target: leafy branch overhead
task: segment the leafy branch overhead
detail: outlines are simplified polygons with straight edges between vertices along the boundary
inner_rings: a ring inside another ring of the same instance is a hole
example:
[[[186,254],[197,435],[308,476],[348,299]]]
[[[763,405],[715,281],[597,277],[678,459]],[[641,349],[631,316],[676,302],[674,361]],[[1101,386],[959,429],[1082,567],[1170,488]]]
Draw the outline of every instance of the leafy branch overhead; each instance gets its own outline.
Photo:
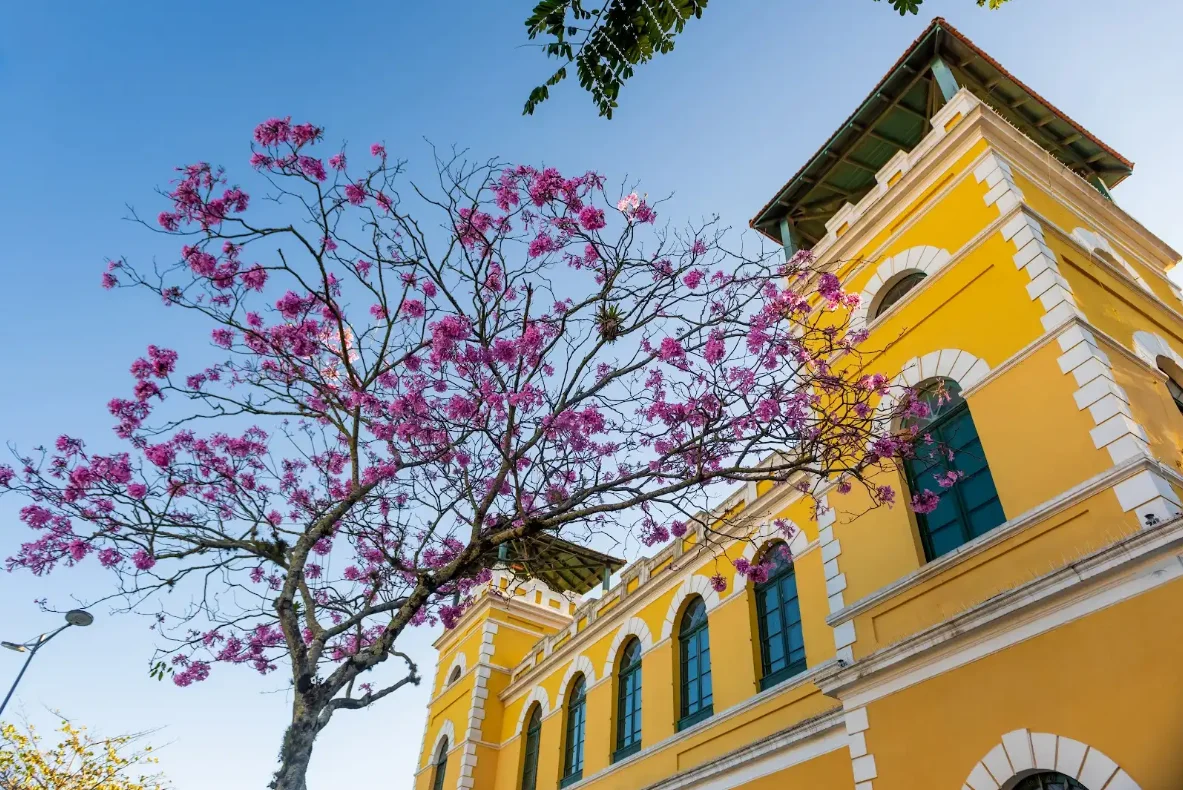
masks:
[[[581,87],[590,94],[601,116],[611,119],[622,85],[635,74],[636,67],[648,62],[656,55],[672,52],[675,37],[680,34],[691,17],[701,18],[708,0],[606,0],[596,8],[587,7],[582,0],[540,0],[525,22],[530,40],[543,39],[542,47],[547,56],[561,61],[559,68],[543,83],[532,90],[524,106],[524,114],[533,114],[536,108],[550,97],[550,90],[569,76],[569,69],[573,66]],[[917,13],[923,0],[888,0],[900,14]],[[978,6],[996,9],[1008,0],[975,0]]]

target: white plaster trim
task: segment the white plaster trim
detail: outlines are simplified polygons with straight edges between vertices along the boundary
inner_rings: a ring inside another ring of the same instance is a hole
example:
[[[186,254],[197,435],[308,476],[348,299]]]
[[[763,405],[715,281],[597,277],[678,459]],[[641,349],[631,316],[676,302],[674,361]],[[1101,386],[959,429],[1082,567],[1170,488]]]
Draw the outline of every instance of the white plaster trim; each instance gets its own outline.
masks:
[[[826,224],[827,234],[815,244],[812,250],[815,258],[819,259],[839,240],[838,232],[847,224],[850,230],[892,189],[891,179],[898,174],[902,176],[914,169],[952,132],[944,127],[959,113],[962,117],[961,125],[966,125],[967,115],[982,103],[970,92],[963,87],[932,117],[932,127],[922,140],[909,152],[897,154],[876,175],[877,184],[857,204],[845,203]],[[843,238],[850,234],[844,233]]]
[[[804,553],[810,544],[803,531],[800,527],[790,520],[782,519],[792,528],[792,538],[786,538],[783,532],[773,526],[770,522],[764,525],[753,535],[746,540],[746,544],[741,556],[750,563],[772,543],[781,542],[787,543],[791,557],[795,559]],[[742,585],[732,584],[731,594],[735,593]]]
[[[1032,301],[1039,300],[1044,312],[1041,321],[1045,329],[1051,329],[1072,316],[1085,317],[1076,304],[1070,284],[1061,274],[1057,257],[1048,245],[1040,222],[1022,206],[1022,210],[1004,225],[1001,230],[1004,240],[1011,242],[1017,251],[1013,257],[1016,268],[1025,270],[1030,281],[1027,287],[1028,295]]]
[[[1157,357],[1162,356],[1167,358],[1183,369],[1183,356],[1174,350],[1168,342],[1159,335],[1145,331],[1136,331],[1133,336],[1135,354],[1153,368],[1157,370],[1161,370],[1158,366]]]
[[[948,264],[953,257],[947,250],[930,246],[917,246],[903,251],[880,263],[861,293],[859,306],[853,311],[850,321],[849,332],[863,328],[868,322],[870,314],[878,308],[878,297],[883,294],[902,277],[913,272],[922,272],[930,277]]]
[[[873,790],[872,780],[877,777],[877,769],[873,755],[868,750],[866,743],[866,734],[869,729],[868,713],[865,707],[845,710],[844,720],[847,737],[847,744],[851,759],[853,777],[857,790]]]
[[[1158,461],[1147,457],[1133,459],[1103,472],[1005,522],[991,531],[924,565],[907,575],[877,590],[827,618],[827,623],[834,625],[858,616],[946,571],[950,568],[1007,540],[1028,527],[1052,517],[1107,489],[1114,488],[1122,482],[1148,470],[1161,474],[1163,470]]]
[[[933,378],[948,378],[958,383],[963,393],[977,385],[992,372],[989,364],[967,351],[956,349],[939,349],[909,360],[903,364],[901,371],[892,382],[891,387],[896,391],[917,386]],[[880,399],[876,409],[876,420],[886,420],[887,416],[895,406],[897,399],[895,392],[890,391]]]
[[[521,736],[523,727],[525,726],[525,715],[530,712],[530,708],[537,702],[538,706],[542,708],[542,718],[547,718],[550,713],[550,700],[547,696],[547,690],[541,686],[536,686],[530,689],[530,696],[525,698],[525,703],[522,707],[522,712],[518,714],[518,725],[514,731]],[[560,699],[562,699],[562,688],[567,688],[567,686],[562,686],[560,690]]]
[[[442,688],[447,689],[463,678],[467,670],[467,662],[466,655],[463,650],[458,650],[449,666],[447,671],[443,676],[443,681]],[[449,680],[453,672],[459,666],[460,672],[455,682]]]
[[[589,690],[596,682],[595,672],[591,661],[585,654],[580,654],[573,659],[565,672],[560,685],[554,708],[549,712],[557,712],[562,710],[566,698],[566,694],[577,674],[583,673],[585,681],[585,688]],[[544,708],[544,715],[549,714]]]
[[[1003,735],[1000,743],[992,748],[972,769],[963,786],[972,790],[998,790],[1002,787],[1009,787],[1011,779],[1024,777],[1036,771],[1055,771],[1072,777],[1091,790],[1140,790],[1139,785],[1111,759],[1095,748],[1066,737],[1047,733],[1032,733],[1023,728]]]
[[[428,762],[425,767],[434,765],[438,757],[441,743],[446,737],[449,745],[448,753],[452,753],[459,745],[455,737],[454,726],[450,719],[445,719],[444,724],[437,733],[431,749],[429,753]]]
[[[1095,427],[1090,433],[1095,448],[1108,450],[1114,465],[1138,455],[1151,456],[1147,436],[1142,426],[1133,420],[1125,392],[1116,384],[1112,364],[1090,330],[1078,325],[1070,327],[1058,336],[1057,341],[1063,353],[1057,360],[1062,372],[1073,376],[1079,388],[1073,395],[1079,409],[1089,408]]]
[[[696,595],[702,597],[708,616],[720,604],[721,600],[718,592],[713,589],[708,578],[701,574],[693,574],[681,583],[672,600],[662,627],[659,643],[670,638],[680,614],[683,605],[688,598]]]
[[[1095,232],[1083,227],[1078,227],[1071,231],[1071,235],[1091,253],[1095,254],[1102,252],[1110,256],[1147,292],[1154,296],[1153,289],[1131,264],[1122,257],[1107,239]]]
[[[648,651],[654,646],[654,640],[646,623],[639,617],[634,616],[625,621],[617,630],[609,649],[603,672],[601,677],[608,677],[614,674],[616,654],[630,636],[635,636],[639,639],[643,653]]]
[[[697,766],[648,786],[645,790],[728,790],[743,786],[755,780],[840,749],[847,745],[847,737],[842,727],[841,710],[836,710],[804,721]],[[612,765],[572,786],[576,788],[592,784],[652,753],[650,748]],[[663,746],[676,740],[684,740],[680,734],[657,746]],[[682,732],[697,731],[697,726]]]
[[[839,696],[848,708],[860,707],[942,674],[1183,577],[1183,561],[1177,555],[1183,546],[1183,518],[1137,532],[1091,554],[1083,559],[1004,592],[968,610],[859,660],[855,665],[819,674],[816,682],[824,694]]]

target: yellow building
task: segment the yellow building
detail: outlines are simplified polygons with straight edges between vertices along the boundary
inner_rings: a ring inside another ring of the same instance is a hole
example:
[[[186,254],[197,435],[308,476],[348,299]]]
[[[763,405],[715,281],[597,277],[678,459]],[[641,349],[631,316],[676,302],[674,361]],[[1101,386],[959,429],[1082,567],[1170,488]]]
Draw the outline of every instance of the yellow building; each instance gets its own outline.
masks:
[[[924,429],[959,449],[954,464],[966,477],[948,490],[933,485],[934,468],[917,462],[884,480],[900,491],[935,490],[942,504],[924,517],[902,506],[870,510],[863,495],[829,490],[819,519],[792,485],[750,485],[722,505],[755,530],[783,517],[798,526],[789,562],[756,586],[690,536],[626,567],[599,600],[569,601],[536,579],[511,596],[485,594],[440,640],[416,790],[694,789],[995,790],[1179,790],[1183,783],[1183,521],[1177,516],[1183,482],[1183,301],[1165,274],[1180,257],[1110,200],[1109,192],[1133,167],[938,18],[829,141],[752,221],[791,251],[804,246],[864,299],[853,320],[869,330],[867,369],[915,386],[942,380],[953,394]],[[757,547],[737,540],[728,556],[755,558]],[[721,570],[728,586],[716,593],[708,579]]]

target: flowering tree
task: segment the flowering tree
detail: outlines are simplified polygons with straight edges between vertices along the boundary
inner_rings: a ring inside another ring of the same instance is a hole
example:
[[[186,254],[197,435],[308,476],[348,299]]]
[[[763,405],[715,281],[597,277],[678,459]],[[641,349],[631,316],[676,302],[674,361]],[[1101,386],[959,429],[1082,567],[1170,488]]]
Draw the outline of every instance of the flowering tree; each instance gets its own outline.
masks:
[[[41,737],[30,724],[20,728],[10,723],[0,723],[0,788],[7,790],[165,790],[165,780],[159,774],[131,776],[132,772],[149,768],[157,762],[150,745],[140,749],[133,747],[143,735],[124,735],[112,737],[97,737],[63,719],[59,730],[64,738],[50,750],[41,746]]]
[[[0,485],[29,499],[20,518],[37,533],[7,564],[39,574],[92,561],[110,570],[116,587],[107,599],[153,615],[164,639],[153,671],[183,687],[206,680],[216,665],[246,664],[264,675],[281,669],[292,686],[292,710],[272,787],[302,789],[315,738],[337,712],[365,708],[420,676],[397,642],[407,627],[439,620],[449,628],[498,562],[499,547],[541,535],[580,541],[633,534],[649,545],[683,533],[687,517],[707,505],[712,484],[761,480],[864,482],[879,503],[892,494],[871,484],[874,471],[906,449],[909,438],[887,430],[893,415],[873,409],[888,387],[884,376],[849,377],[863,334],[846,332],[841,317],[855,299],[804,253],[787,262],[727,252],[715,222],[677,229],[657,225],[655,205],[633,193],[611,201],[598,174],[564,177],[554,170],[438,160],[439,188],[400,190],[401,166],[375,143],[359,168],[343,149],[323,160],[314,154],[323,130],[274,118],[256,128],[251,162],[271,201],[261,209],[220,170],[202,162],[180,168],[156,223],[180,248],[175,264],[145,271],[123,260],[110,262],[101,285],[150,291],[169,309],[191,311],[207,322],[217,361],[180,373],[176,351],[154,345],[131,364],[129,393],[108,403],[122,448],[101,452],[68,435],[0,470]]]

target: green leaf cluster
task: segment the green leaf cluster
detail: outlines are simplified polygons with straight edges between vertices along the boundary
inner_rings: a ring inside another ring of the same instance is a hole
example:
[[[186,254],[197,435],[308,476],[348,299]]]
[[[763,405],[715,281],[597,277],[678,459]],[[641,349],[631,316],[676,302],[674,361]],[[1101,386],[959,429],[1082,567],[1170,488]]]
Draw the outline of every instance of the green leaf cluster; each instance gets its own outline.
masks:
[[[546,81],[531,91],[524,107],[524,114],[531,114],[550,97],[550,90],[567,78],[572,67],[581,87],[590,94],[601,116],[611,118],[624,83],[634,75],[636,68],[658,55],[673,51],[675,40],[691,18],[701,18],[708,0],[604,0],[588,3],[583,0],[539,0],[525,23],[529,39],[542,41],[542,49],[548,57],[562,62]],[[922,0],[888,0],[899,14],[918,13]],[[978,6],[996,9],[1009,0],[975,0]]]

